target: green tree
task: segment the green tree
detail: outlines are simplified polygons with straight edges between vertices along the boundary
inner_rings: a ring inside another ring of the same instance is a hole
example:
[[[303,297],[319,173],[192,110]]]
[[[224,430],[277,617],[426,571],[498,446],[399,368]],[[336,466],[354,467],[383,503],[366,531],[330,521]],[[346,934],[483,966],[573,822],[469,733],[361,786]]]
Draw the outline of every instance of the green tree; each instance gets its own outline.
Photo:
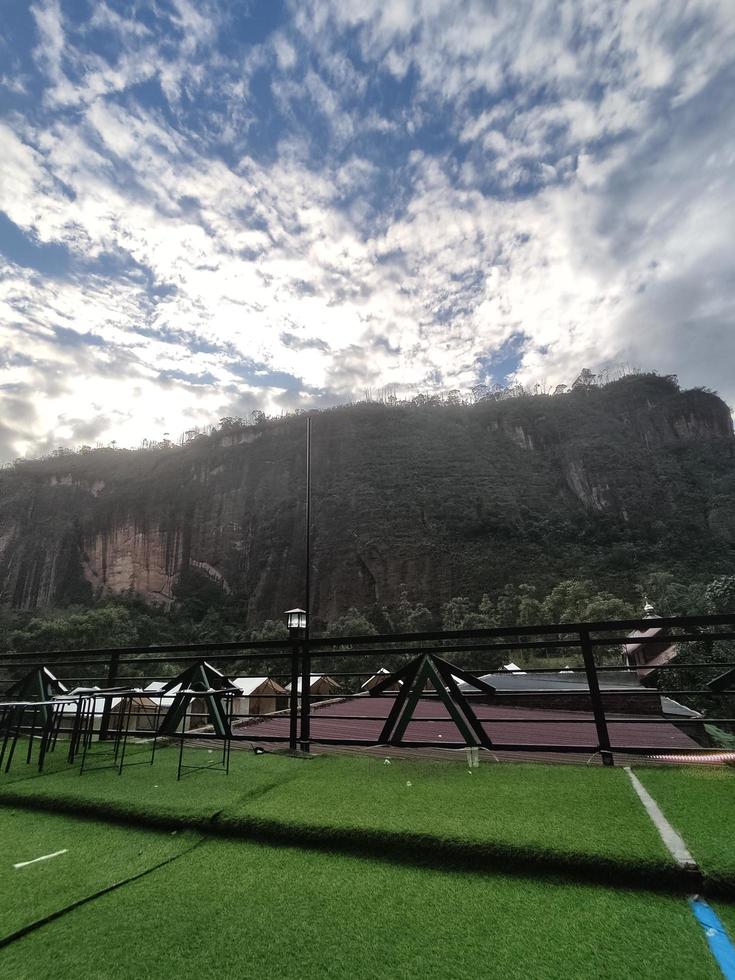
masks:
[[[403,582],[400,586],[399,601],[394,613],[386,617],[395,631],[407,633],[428,631],[432,628],[433,617],[429,609],[420,602],[414,602],[410,601],[407,587]]]
[[[659,615],[668,616],[704,614],[707,610],[705,595],[705,586],[698,582],[682,582],[670,571],[655,571],[644,577],[641,586],[641,609],[646,599],[652,604]]]
[[[442,627],[443,630],[457,630],[469,628],[466,624],[473,614],[473,605],[470,597],[453,597],[444,603],[441,609]]]
[[[345,614],[329,624],[328,631],[329,635],[340,637],[345,637],[365,635],[373,635],[377,633],[375,628],[365,615],[352,606]]]
[[[265,620],[259,627],[255,628],[250,631],[250,638],[254,641],[260,641],[282,639],[287,639],[289,636],[289,632],[285,622],[282,620]]]
[[[538,600],[535,587],[522,582],[517,589],[517,621],[519,625],[537,625],[541,623],[543,616],[543,608],[542,603]]]
[[[31,620],[25,628],[11,632],[8,645],[14,650],[41,652],[58,650],[91,649],[103,647],[120,647],[137,645],[138,631],[130,611],[120,606],[106,606],[82,612],[58,613],[52,617],[41,617]]]
[[[706,587],[704,596],[707,612],[711,614],[720,614],[735,613],[735,575],[724,575],[714,578]]]

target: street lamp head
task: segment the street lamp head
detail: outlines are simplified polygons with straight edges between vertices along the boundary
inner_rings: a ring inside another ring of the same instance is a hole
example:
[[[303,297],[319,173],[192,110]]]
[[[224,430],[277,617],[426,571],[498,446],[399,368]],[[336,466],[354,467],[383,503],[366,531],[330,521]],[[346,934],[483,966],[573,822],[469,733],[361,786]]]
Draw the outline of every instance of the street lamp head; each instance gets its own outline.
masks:
[[[290,631],[299,630],[305,630],[307,622],[307,615],[305,610],[300,608],[296,608],[285,611],[285,613],[287,626]]]

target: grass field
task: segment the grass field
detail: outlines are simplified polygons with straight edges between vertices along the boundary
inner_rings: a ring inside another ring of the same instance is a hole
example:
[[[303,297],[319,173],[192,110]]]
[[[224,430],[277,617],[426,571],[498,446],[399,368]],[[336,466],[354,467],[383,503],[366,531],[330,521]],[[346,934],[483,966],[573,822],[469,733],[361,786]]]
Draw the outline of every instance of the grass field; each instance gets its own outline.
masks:
[[[729,768],[700,766],[674,769],[666,768],[640,769],[636,774],[657,801],[669,821],[685,839],[694,857],[714,884],[730,885],[735,879],[735,771]]]
[[[279,822],[295,834],[310,836],[326,833],[379,842],[381,838],[413,840],[420,845],[430,838],[482,853],[483,849],[514,858],[583,863],[591,858],[600,863],[645,866],[652,870],[670,866],[669,857],[622,770],[534,765],[483,765],[471,772],[461,763],[394,761],[388,766],[379,758],[321,757],[305,764],[303,776],[222,811],[220,825],[236,827],[241,819],[254,826]]]
[[[106,746],[95,745],[89,756],[88,768],[80,776],[79,765],[69,766],[60,750],[48,757],[50,762],[40,775],[34,767],[16,764],[8,774],[0,773],[0,800],[15,797],[52,803],[79,811],[94,808],[96,813],[183,823],[209,822],[214,814],[248,795],[266,792],[277,784],[303,774],[302,761],[281,755],[258,756],[243,752],[233,753],[230,777],[218,772],[192,773],[177,781],[178,748],[159,748],[152,766],[148,762],[151,753],[147,747],[135,746],[129,750],[122,775],[110,765],[111,752]],[[210,755],[206,749],[190,749],[184,757],[199,764],[209,761]],[[192,792],[192,781],[198,789]]]
[[[675,868],[622,770],[534,765],[484,765],[470,772],[463,764],[392,761],[391,766],[376,758],[322,757],[306,760],[271,754],[233,753],[231,775],[199,771],[176,782],[177,749],[167,747],[158,752],[154,765],[129,765],[121,775],[109,768],[98,768],[79,776],[77,768],[22,778],[23,767],[10,782],[0,778],[0,799],[16,804],[29,803],[106,817],[211,831],[213,819],[221,833],[316,844],[348,850],[380,848],[479,860],[501,868],[543,864],[551,872],[574,868],[577,875],[659,877],[675,873]],[[206,750],[189,750],[206,759]]]
[[[60,753],[42,776],[19,762],[0,784],[0,939],[91,895],[91,900],[0,948],[0,976],[15,980],[189,978],[227,980],[261,974],[276,978],[527,978],[720,977],[718,969],[683,894],[658,893],[673,866],[623,770],[533,765],[484,765],[470,773],[463,764],[392,761],[349,757],[304,759],[233,752],[231,775],[197,771],[176,782],[177,749],[161,749],[154,764],[129,765],[121,775],[102,765],[107,750],[96,748],[89,774],[67,767]],[[735,774],[726,770],[660,769],[639,774],[716,883],[734,873],[729,818]],[[735,935],[735,906],[722,900],[716,910]],[[637,870],[637,889],[624,888],[616,871]],[[13,865],[61,850],[65,854],[19,868]],[[193,758],[208,762],[208,751],[192,749]],[[67,811],[53,815],[27,806]],[[593,869],[597,883],[584,883]]]
[[[164,833],[92,822],[85,820],[0,807],[0,896],[0,936],[5,936],[92,893],[181,853],[202,837],[182,832]],[[38,856],[66,851],[52,859],[16,869],[14,864],[35,860]]]
[[[84,977],[88,980],[197,977],[201,980],[227,980],[263,974],[275,978],[320,977],[391,978],[417,976],[432,978],[627,978],[632,976],[716,978],[720,975],[683,898],[565,883],[443,871],[299,849],[216,839],[205,843],[145,877],[98,898],[0,950],[0,974],[19,980]],[[81,839],[79,858],[120,849],[119,829],[31,813],[28,824],[34,845],[44,852],[72,833]],[[34,906],[79,894],[66,881],[62,857],[4,875],[24,876],[25,900]],[[161,838],[160,850],[140,851],[135,861],[156,860],[170,847],[170,836],[149,831],[147,838]],[[107,865],[107,877],[115,877],[119,869]],[[123,846],[135,848],[132,838]]]

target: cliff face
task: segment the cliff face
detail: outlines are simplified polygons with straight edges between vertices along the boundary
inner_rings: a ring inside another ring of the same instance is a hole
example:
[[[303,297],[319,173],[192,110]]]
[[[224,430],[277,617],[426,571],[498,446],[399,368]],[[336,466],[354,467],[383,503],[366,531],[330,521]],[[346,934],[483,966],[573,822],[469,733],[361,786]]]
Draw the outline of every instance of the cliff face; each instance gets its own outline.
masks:
[[[735,464],[731,415],[719,397],[700,391],[682,392],[668,379],[645,376],[555,397],[539,396],[465,406],[352,406],[313,415],[312,482],[314,612],[332,620],[352,604],[364,608],[396,602],[401,582],[431,605],[456,594],[489,592],[509,582],[580,574],[606,576],[611,552],[628,549],[632,576],[643,566],[663,568],[674,561],[715,560],[720,570],[735,569]],[[171,604],[183,571],[241,599],[252,622],[279,615],[284,608],[303,601],[305,419],[296,417],[199,439],[185,447],[143,451],[104,450],[21,464],[0,474],[0,601],[25,608],[79,601],[93,593],[139,592],[148,602]]]

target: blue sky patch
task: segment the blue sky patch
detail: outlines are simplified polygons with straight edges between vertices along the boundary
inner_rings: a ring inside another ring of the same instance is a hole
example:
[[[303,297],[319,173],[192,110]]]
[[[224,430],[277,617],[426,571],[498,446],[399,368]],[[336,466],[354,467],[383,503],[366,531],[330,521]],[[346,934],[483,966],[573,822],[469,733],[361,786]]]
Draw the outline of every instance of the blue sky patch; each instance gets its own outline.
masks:
[[[40,408],[3,434],[2,452],[11,457],[73,442],[88,417],[100,439],[128,445],[210,423],[247,405],[272,412],[338,402],[389,389],[399,399],[442,388],[466,394],[478,383],[568,385],[584,366],[598,372],[625,364],[677,374],[684,385],[708,385],[735,402],[732,256],[735,221],[735,23],[725,3],[579,5],[564,19],[543,0],[489,7],[484,0],[411,5],[398,0],[199,0],[94,0],[38,0],[5,6],[0,33],[0,348],[23,354],[0,361],[0,392],[36,391]]]

